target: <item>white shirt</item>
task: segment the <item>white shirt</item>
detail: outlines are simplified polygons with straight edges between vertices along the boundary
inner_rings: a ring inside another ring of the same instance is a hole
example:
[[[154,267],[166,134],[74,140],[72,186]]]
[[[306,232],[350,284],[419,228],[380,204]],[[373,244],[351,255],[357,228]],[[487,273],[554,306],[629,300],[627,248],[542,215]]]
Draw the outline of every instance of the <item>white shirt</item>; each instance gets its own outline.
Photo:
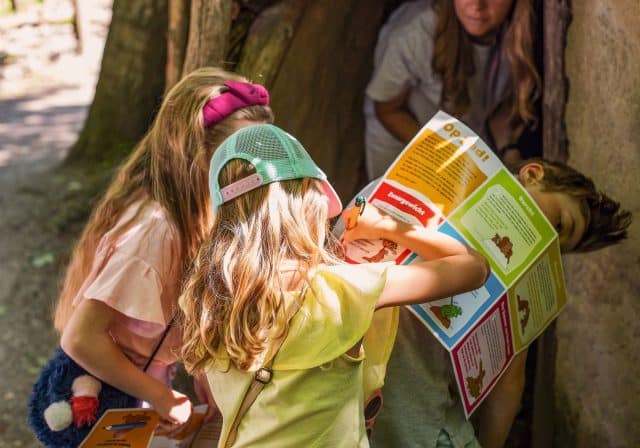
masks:
[[[407,105],[409,110],[422,127],[440,108],[442,92],[442,82],[438,74],[434,73],[431,66],[432,62],[435,28],[438,21],[430,0],[419,0],[402,4],[391,16],[380,32],[374,56],[374,70],[372,78],[367,86],[364,110],[366,123],[365,138],[367,173],[370,180],[381,176],[404,147],[403,143],[390,134],[378,120],[375,115],[373,101],[390,101],[409,89]],[[471,102],[469,110],[460,119],[486,141],[484,125],[486,118],[483,90],[486,68],[491,50],[490,46],[473,45],[475,73],[469,84]]]

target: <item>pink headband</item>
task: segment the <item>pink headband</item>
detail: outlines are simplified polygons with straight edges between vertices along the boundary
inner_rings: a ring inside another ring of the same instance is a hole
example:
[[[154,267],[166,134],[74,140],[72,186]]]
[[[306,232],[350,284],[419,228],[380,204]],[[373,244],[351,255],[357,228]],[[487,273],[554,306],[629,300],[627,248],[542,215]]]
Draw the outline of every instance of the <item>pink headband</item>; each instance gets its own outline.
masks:
[[[259,84],[254,84],[243,82],[228,81],[223,83],[228,89],[223,92],[218,96],[208,101],[203,108],[204,127],[206,128],[218,123],[239,109],[250,106],[259,105],[269,105],[269,94],[266,88]]]

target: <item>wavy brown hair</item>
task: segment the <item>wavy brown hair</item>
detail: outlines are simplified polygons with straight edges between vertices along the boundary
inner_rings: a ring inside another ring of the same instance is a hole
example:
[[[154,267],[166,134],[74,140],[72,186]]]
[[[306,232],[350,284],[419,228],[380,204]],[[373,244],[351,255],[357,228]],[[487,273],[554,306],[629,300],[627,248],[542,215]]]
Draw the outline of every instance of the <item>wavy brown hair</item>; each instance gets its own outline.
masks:
[[[593,181],[585,175],[563,163],[550,161],[538,158],[533,158],[524,161],[512,171],[517,174],[522,166],[533,162],[541,164],[544,169],[544,175],[541,181],[544,191],[564,193],[578,200],[581,205],[581,210],[587,226],[584,234],[572,252],[587,252],[597,250],[617,243],[627,238],[627,229],[632,221],[632,213],[622,208],[619,203],[597,189]]]
[[[76,245],[65,275],[61,293],[56,306],[54,323],[57,330],[62,331],[72,312],[72,302],[91,269],[98,244],[103,236],[118,222],[125,210],[138,201],[143,201],[137,213],[119,230],[119,235],[134,223],[144,206],[152,202],[159,203],[179,234],[181,247],[181,273],[193,258],[210,225],[211,210],[208,187],[208,164],[215,148],[235,130],[237,120],[241,119],[259,122],[270,122],[274,119],[268,106],[252,106],[238,110],[218,124],[205,129],[203,125],[202,108],[208,100],[217,96],[224,90],[223,82],[230,80],[246,81],[243,77],[217,68],[201,68],[186,76],[168,92],[149,131],[136,146],[132,153],[120,168],[108,189],[93,211]]]
[[[541,79],[535,64],[533,43],[535,38],[535,16],[533,0],[515,0],[505,28],[498,36],[503,54],[509,64],[510,76],[513,92],[507,99],[510,103],[509,121],[513,124],[522,123],[529,127],[535,127],[537,123],[535,103],[541,93]],[[434,5],[438,18],[434,39],[434,48],[432,60],[432,69],[441,77],[443,84],[441,103],[445,109],[457,116],[464,114],[470,106],[468,81],[475,73],[473,59],[471,39],[456,16],[453,0],[437,0]]]
[[[286,333],[288,325],[285,316],[283,297],[285,291],[309,284],[311,273],[321,264],[336,264],[341,263],[325,245],[326,240],[332,238],[328,228],[328,204],[318,180],[307,178],[272,183],[244,194],[221,206],[216,213],[212,229],[199,252],[180,300],[181,307],[184,313],[182,359],[188,372],[197,372],[222,356],[242,371],[254,369],[261,355],[268,353],[271,343]],[[232,160],[222,170],[220,176],[221,187],[254,173],[255,169],[244,160]],[[294,265],[298,273],[299,285],[283,284],[281,267]],[[224,356],[219,350],[224,347]]]

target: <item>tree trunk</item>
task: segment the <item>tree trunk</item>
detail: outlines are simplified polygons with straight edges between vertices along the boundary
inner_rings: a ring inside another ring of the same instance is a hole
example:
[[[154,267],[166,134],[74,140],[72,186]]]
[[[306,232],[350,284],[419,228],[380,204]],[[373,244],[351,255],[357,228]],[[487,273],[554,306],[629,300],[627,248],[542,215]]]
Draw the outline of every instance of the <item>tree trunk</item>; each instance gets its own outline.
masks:
[[[332,181],[341,197],[350,198],[364,181],[363,159],[364,149],[363,137],[364,131],[362,107],[365,87],[371,75],[373,50],[386,6],[385,1],[357,0],[307,0],[290,39],[286,35],[289,25],[284,25],[278,34],[265,30],[262,39],[280,42],[281,49],[274,51],[266,42],[263,50],[249,39],[258,39],[259,31],[255,29],[245,45],[248,51],[239,66],[258,82],[260,73],[264,73],[271,92],[272,104],[277,124],[298,137]],[[282,11],[282,17],[292,23],[290,11]],[[259,68],[250,73],[252,64],[257,64]],[[252,58],[255,62],[249,63],[247,58]],[[269,22],[278,25],[274,18]]]
[[[169,0],[168,27],[166,75],[165,92],[167,91],[180,80],[185,58],[189,28],[189,24],[191,0]]]
[[[163,91],[166,58],[167,0],[139,0],[132,2],[125,0],[114,0],[113,15],[107,38],[95,96],[83,129],[78,140],[71,150],[67,160],[70,164],[82,163],[88,166],[104,162],[109,166],[129,153],[132,147],[143,135],[151,122]]]
[[[182,46],[180,37],[189,22],[188,40],[182,74],[205,65],[221,65],[226,53],[233,63],[239,57],[238,72],[270,88],[277,123],[299,137],[334,183],[339,193],[348,199],[364,181],[363,156],[363,118],[362,107],[365,87],[371,75],[373,50],[384,16],[399,0],[257,0],[241,2],[238,15],[232,18],[232,0],[190,0],[190,19],[184,17],[187,0],[142,0],[135,2],[116,0],[96,95],[83,130],[69,157],[71,162],[117,161],[127,154],[148,128],[163,91],[165,72],[170,86],[177,81],[181,61],[180,50]],[[170,26],[167,50],[164,39]],[[233,47],[231,56],[227,49],[230,41]],[[248,33],[249,24],[258,16]],[[171,57],[166,67],[167,51]],[[172,9],[169,23],[169,4]]]
[[[231,25],[231,12],[232,0],[192,0],[187,51],[182,73],[186,74],[197,68],[205,66],[224,66],[224,57],[226,53],[228,36]]]
[[[566,163],[569,157],[565,114],[568,95],[568,81],[565,70],[565,51],[567,39],[567,31],[571,18],[571,0],[544,0],[543,5],[544,76],[542,128],[543,132],[543,156],[547,159]],[[558,348],[558,340],[556,334],[557,321],[554,321],[539,338],[536,356],[536,367],[531,428],[531,447],[538,448],[552,446],[554,439],[554,387],[556,371],[556,360]]]
[[[568,151],[568,142],[565,122],[564,118],[568,93],[568,81],[565,73],[564,56],[565,52],[567,31],[571,18],[571,11],[570,0],[545,0],[544,4],[543,23],[544,33],[544,70],[543,109],[543,154],[545,158],[556,161],[567,162],[569,156]]]
[[[236,0],[233,2],[232,15],[232,23],[228,39],[228,48],[226,54],[226,61],[231,64],[230,68],[235,69],[243,49],[245,41],[254,22],[262,11],[276,3],[287,3],[287,0],[247,0],[240,2]]]
[[[240,61],[235,70],[255,82],[271,87],[274,82],[283,59],[292,41],[299,21],[308,2],[307,0],[283,0],[265,11],[257,18],[250,29],[242,50]]]

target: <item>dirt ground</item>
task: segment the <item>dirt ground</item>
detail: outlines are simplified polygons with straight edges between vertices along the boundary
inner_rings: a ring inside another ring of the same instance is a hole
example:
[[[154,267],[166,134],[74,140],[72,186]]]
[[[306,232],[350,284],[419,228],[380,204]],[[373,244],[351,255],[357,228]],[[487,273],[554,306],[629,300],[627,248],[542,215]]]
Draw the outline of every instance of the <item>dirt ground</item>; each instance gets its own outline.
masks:
[[[69,0],[18,1],[18,13],[8,12],[8,1],[0,0],[0,328],[0,363],[2,370],[0,385],[0,447],[36,447],[40,445],[26,427],[26,407],[31,384],[58,341],[51,324],[52,303],[56,296],[61,271],[82,223],[71,220],[64,211],[69,199],[83,189],[82,178],[62,174],[58,166],[80,131],[92,97],[111,12],[111,0],[81,0],[84,51],[78,55],[70,19],[73,13]]]

